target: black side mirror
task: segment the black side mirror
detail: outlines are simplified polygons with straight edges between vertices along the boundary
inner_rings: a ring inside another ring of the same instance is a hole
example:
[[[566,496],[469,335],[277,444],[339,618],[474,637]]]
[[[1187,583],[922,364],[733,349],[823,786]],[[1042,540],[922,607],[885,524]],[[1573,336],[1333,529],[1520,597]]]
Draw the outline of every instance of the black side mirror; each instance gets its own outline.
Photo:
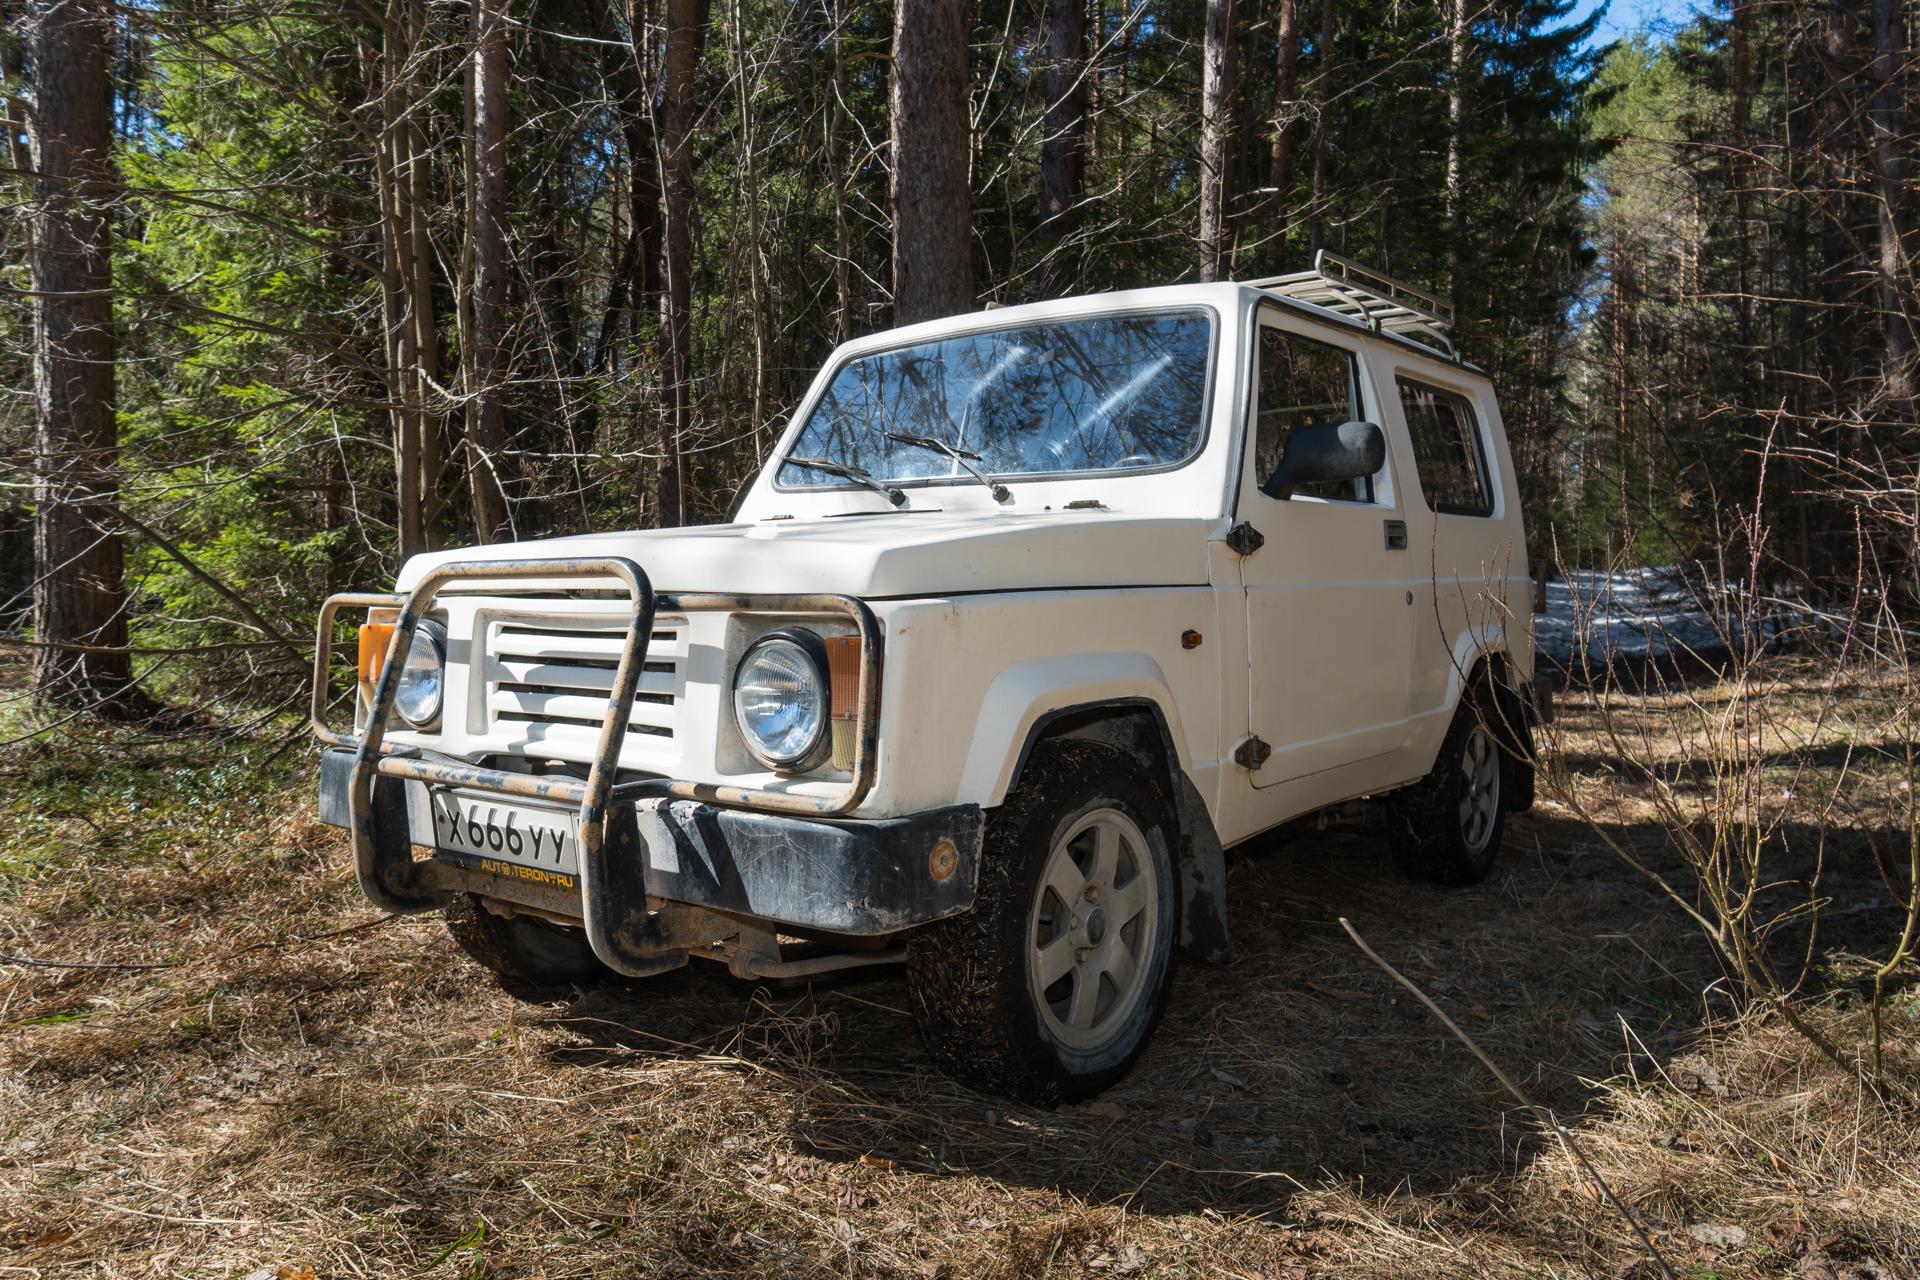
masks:
[[[1385,440],[1379,425],[1363,421],[1351,421],[1339,424],[1313,424],[1296,428],[1288,437],[1281,458],[1272,475],[1262,484],[1262,492],[1275,499],[1286,499],[1305,486],[1326,482],[1351,481],[1378,473],[1385,460]]]

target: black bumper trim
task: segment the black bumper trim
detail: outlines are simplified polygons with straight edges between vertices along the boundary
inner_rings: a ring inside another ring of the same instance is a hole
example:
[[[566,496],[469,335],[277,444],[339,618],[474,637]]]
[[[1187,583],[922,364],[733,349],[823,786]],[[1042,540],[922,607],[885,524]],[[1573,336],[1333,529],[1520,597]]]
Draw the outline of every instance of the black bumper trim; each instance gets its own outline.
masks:
[[[810,819],[729,809],[690,800],[662,800],[610,805],[607,853],[618,855],[612,883],[577,908],[583,920],[588,910],[600,910],[614,932],[644,937],[648,898],[705,907],[772,923],[855,936],[879,936],[962,912],[974,904],[985,820],[978,805],[959,805],[892,819]],[[347,793],[354,767],[353,753],[330,748],[322,754],[319,816],[323,822],[346,827],[350,818]],[[374,843],[384,857],[411,856],[403,783],[382,779],[391,799],[374,809]],[[936,878],[934,851],[943,841],[952,845],[953,858],[940,860],[946,878]]]

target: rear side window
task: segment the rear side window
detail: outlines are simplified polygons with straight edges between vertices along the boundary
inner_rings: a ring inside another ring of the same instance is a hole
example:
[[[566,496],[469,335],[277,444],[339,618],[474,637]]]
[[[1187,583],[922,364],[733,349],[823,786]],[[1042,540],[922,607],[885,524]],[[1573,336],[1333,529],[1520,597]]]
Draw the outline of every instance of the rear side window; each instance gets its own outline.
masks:
[[[1256,408],[1255,456],[1256,474],[1264,484],[1278,465],[1288,438],[1297,427],[1351,421],[1359,418],[1355,356],[1346,350],[1271,326],[1259,329],[1260,384]],[[1351,501],[1373,501],[1371,477],[1354,481],[1303,486],[1298,492],[1319,497]]]
[[[1494,505],[1480,430],[1470,403],[1460,394],[1399,378],[1398,389],[1415,458],[1420,485],[1430,508],[1437,513],[1490,517]]]

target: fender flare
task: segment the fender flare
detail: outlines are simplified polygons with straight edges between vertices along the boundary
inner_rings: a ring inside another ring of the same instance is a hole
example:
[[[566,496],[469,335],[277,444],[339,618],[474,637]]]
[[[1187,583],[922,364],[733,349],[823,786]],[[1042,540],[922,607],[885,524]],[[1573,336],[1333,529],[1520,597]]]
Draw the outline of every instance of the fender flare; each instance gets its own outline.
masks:
[[[1485,659],[1497,657],[1511,664],[1505,624],[1496,622],[1475,624],[1467,628],[1455,642],[1444,700],[1444,704],[1450,715],[1456,710],[1464,693],[1467,679]]]
[[[1042,722],[1070,711],[1099,706],[1131,703],[1148,705],[1158,714],[1168,740],[1172,764],[1184,774],[1190,760],[1178,711],[1159,663],[1147,655],[1133,651],[1043,657],[1005,667],[994,679],[983,696],[960,779],[958,799],[990,808],[1002,804]]]
[[[1225,964],[1229,952],[1224,850],[1206,804],[1188,772],[1189,757],[1175,704],[1158,663],[1142,653],[1111,653],[1038,659],[1006,668],[989,688],[978,717],[963,776],[964,785],[985,788],[984,807],[1001,803],[1049,726],[1072,714],[1109,710],[1122,714],[1145,712],[1154,722],[1168,770],[1168,799],[1177,826],[1175,860],[1180,892],[1179,942],[1183,950],[1203,963]]]

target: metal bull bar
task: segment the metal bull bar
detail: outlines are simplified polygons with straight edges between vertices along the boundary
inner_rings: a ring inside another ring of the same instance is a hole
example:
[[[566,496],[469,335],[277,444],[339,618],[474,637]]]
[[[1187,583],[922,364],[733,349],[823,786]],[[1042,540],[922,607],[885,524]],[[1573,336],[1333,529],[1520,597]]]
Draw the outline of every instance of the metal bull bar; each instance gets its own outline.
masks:
[[[445,785],[578,806],[581,907],[589,942],[602,961],[631,976],[646,976],[680,964],[679,955],[662,953],[658,925],[646,906],[645,855],[632,815],[613,812],[614,803],[655,798],[685,799],[764,812],[826,818],[854,810],[871,788],[875,768],[882,634],[872,611],[856,598],[832,594],[741,595],[716,593],[656,594],[643,567],[625,556],[456,563],[435,567],[408,594],[344,593],[327,598],[319,612],[310,717],[315,737],[324,744],[356,752],[347,796],[358,880],[368,899],[389,912],[419,912],[443,906],[460,888],[457,870],[437,860],[415,861],[400,811],[400,833],[376,830],[376,785],[381,778]],[[587,779],[500,771],[414,748],[389,749],[384,742],[404,656],[436,596],[451,582],[558,577],[616,579],[625,586],[633,609]],[[663,778],[616,781],[632,703],[643,671],[656,611],[704,611],[843,615],[853,620],[861,639],[858,716],[851,780],[836,794],[821,796]],[[326,723],[333,630],[338,610],[350,607],[399,609],[362,735],[338,732]]]

